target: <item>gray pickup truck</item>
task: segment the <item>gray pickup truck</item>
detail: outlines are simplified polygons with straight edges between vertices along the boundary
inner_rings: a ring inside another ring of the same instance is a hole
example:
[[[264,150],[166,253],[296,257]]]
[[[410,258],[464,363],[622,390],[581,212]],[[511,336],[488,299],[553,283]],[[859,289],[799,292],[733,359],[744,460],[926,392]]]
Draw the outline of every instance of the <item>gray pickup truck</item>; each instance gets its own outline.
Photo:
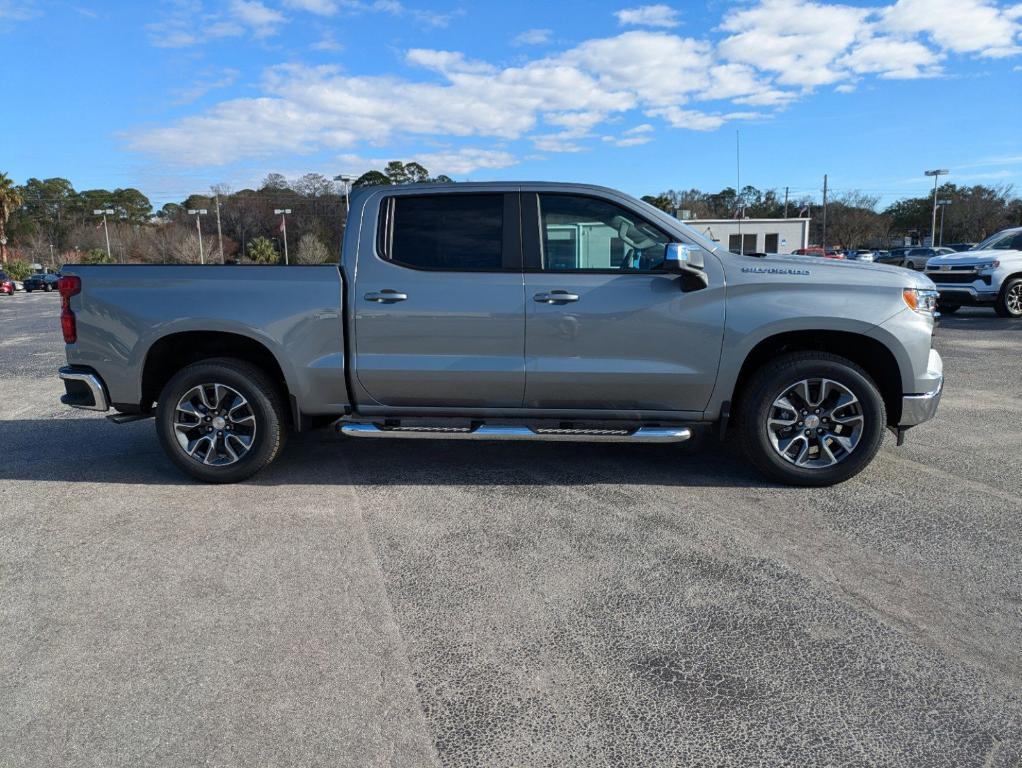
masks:
[[[885,427],[897,434],[934,416],[943,386],[942,360],[931,347],[937,295],[929,278],[901,268],[800,257],[751,257],[723,251],[667,214],[617,191],[586,185],[531,183],[436,185],[358,189],[352,196],[339,265],[300,267],[220,266],[65,266],[60,286],[68,366],[61,369],[68,406],[116,412],[115,422],[155,416],[158,438],[174,464],[201,481],[233,482],[247,478],[275,459],[289,431],[331,424],[351,437],[648,442],[682,442],[700,426],[740,440],[751,463],[776,481],[813,486],[840,482],[858,473],[877,454]]]

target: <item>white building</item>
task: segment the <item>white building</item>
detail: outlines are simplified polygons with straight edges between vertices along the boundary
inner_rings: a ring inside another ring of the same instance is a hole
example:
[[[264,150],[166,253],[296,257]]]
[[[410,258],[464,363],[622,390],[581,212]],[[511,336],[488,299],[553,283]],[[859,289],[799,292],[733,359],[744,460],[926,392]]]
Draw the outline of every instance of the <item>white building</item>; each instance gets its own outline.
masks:
[[[768,253],[787,254],[799,249],[808,247],[811,218],[745,219],[684,219],[684,223],[728,250],[743,253]]]

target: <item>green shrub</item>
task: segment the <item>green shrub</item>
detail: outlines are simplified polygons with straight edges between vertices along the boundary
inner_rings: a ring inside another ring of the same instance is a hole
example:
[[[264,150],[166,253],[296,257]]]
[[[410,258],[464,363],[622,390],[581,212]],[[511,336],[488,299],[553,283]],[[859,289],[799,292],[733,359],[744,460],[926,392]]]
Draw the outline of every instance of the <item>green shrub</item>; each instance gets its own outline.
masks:
[[[33,272],[31,266],[27,261],[21,260],[10,260],[4,269],[14,280],[22,281],[29,277]]]
[[[279,262],[280,258],[273,243],[268,239],[264,237],[257,237],[247,244],[247,255],[250,260],[259,264],[275,264]]]
[[[93,248],[81,257],[81,263],[86,265],[107,264],[115,263],[115,259],[104,250],[99,248]]]

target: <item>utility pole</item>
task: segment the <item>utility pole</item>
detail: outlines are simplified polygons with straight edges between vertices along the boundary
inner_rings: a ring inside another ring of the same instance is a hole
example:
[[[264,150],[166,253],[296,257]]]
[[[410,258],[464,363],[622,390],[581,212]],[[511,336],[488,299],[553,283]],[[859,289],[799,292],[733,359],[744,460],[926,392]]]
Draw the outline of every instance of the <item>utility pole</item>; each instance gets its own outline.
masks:
[[[106,247],[108,258],[112,258],[107,222],[107,215],[114,215],[114,209],[98,209],[94,211],[94,215],[102,215],[106,243]]]
[[[736,129],[736,176],[737,192],[738,220],[739,253],[744,255],[744,240],[742,232],[742,219],[744,215],[742,208],[741,186],[740,167],[740,131]]]
[[[190,209],[187,214],[196,216],[196,223],[198,236],[198,240],[200,260],[200,264],[205,264],[204,257],[204,253],[202,241],[201,224],[201,216],[206,215],[207,213],[207,209]]]
[[[941,212],[940,220],[939,239],[938,246],[942,246],[943,238],[943,229],[945,208],[951,204],[952,204],[952,200],[948,199],[939,200],[938,202]]]
[[[823,181],[823,203],[822,226],[822,241],[823,255],[826,256],[827,244],[827,211],[828,189],[828,177],[825,173]]]
[[[784,215],[784,218],[787,219],[788,217],[789,193],[789,188],[787,185],[785,188]]]
[[[51,267],[55,267],[54,249],[52,244],[53,243],[49,244],[49,248],[51,260]]]
[[[284,245],[284,249],[285,265],[289,265],[288,248],[286,226],[286,216],[292,213],[291,209],[275,209],[275,215],[281,215],[282,220],[281,229]]]
[[[946,169],[936,169],[923,172],[925,176],[932,176],[934,179],[933,202],[930,234],[931,232],[931,247],[935,247],[936,233],[936,216],[937,202],[938,182],[940,175],[949,175],[950,171]]]
[[[217,228],[218,232],[219,250],[222,264],[225,264],[225,259],[223,245],[223,241],[221,223],[220,208],[219,193],[217,193],[215,197],[216,206]]]

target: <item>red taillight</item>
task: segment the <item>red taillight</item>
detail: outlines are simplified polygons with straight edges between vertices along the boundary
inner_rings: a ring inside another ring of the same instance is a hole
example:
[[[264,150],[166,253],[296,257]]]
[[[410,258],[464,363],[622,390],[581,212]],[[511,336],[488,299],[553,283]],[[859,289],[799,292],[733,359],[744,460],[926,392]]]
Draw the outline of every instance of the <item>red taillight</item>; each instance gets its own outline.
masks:
[[[76,343],[77,338],[76,319],[74,314],[70,307],[70,298],[81,292],[81,279],[77,276],[62,276],[58,281],[58,289],[61,296],[61,326],[65,343],[70,344]]]
[[[58,289],[61,297],[68,298],[81,292],[81,277],[71,275],[60,277],[58,281]]]

